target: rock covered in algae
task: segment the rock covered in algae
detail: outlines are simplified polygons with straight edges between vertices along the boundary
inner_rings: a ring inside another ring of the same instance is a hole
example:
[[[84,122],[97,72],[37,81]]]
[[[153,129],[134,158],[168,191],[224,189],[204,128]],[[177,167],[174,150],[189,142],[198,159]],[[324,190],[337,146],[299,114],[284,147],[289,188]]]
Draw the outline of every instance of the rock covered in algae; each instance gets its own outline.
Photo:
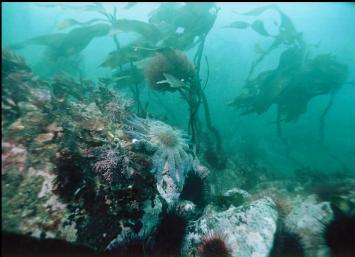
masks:
[[[236,257],[267,257],[272,246],[274,234],[276,230],[276,224],[278,216],[275,204],[270,198],[265,198],[246,205],[236,207],[232,205],[226,210],[221,212],[217,211],[215,207],[211,205],[207,206],[202,216],[190,226],[190,230],[185,239],[183,254],[186,256],[194,256],[200,243],[204,237],[212,232],[217,233],[222,235],[226,244],[231,251],[231,256]]]
[[[86,81],[77,82],[70,78],[61,75],[45,83],[33,78],[31,71],[21,59],[14,55],[3,52],[3,61],[8,65],[2,72],[6,78],[1,82],[6,91],[1,100],[8,108],[3,108],[2,137],[2,184],[3,188],[2,201],[5,206],[2,210],[4,230],[39,237],[61,239],[87,245],[99,251],[105,249],[110,242],[124,232],[141,233],[149,230],[156,225],[162,210],[162,199],[169,203],[177,200],[184,184],[186,174],[194,168],[207,176],[208,172],[202,165],[193,165],[193,160],[198,164],[189,151],[187,139],[183,137],[183,133],[162,122],[145,119],[143,123],[137,122],[138,126],[133,128],[133,137],[125,128],[131,124],[127,121],[135,115],[129,110],[130,104],[115,91]],[[135,138],[144,141],[145,146],[151,145],[150,152],[135,147]],[[138,127],[146,122],[151,125],[142,128]],[[19,71],[24,76],[16,76]],[[168,187],[163,183],[168,180]]]

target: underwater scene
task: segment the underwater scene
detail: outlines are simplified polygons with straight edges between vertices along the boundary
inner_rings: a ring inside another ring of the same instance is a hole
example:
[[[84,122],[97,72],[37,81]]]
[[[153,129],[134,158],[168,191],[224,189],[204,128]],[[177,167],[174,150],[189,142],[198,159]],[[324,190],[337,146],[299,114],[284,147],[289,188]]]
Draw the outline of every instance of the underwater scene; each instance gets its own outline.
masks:
[[[294,3],[130,2],[105,3],[95,2],[36,2],[12,3],[2,3],[2,66],[1,95],[2,151],[1,174],[2,255],[7,256],[64,256],[167,257],[355,257],[355,29],[355,3]]]

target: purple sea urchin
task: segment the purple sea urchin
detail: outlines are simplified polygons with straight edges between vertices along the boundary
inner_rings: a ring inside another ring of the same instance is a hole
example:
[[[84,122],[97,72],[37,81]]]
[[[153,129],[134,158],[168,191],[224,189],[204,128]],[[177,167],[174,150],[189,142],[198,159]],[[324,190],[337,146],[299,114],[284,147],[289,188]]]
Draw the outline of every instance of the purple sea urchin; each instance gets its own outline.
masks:
[[[231,251],[228,245],[226,244],[225,240],[225,236],[219,233],[213,232],[211,232],[202,238],[202,240],[198,248],[199,257],[231,257]]]
[[[154,256],[180,256],[180,252],[182,245],[183,240],[187,231],[187,227],[188,223],[184,215],[174,207],[170,210],[162,213],[161,217],[154,234],[154,243],[153,248]]]
[[[74,197],[76,189],[81,187],[84,182],[85,178],[85,171],[81,168],[80,164],[81,160],[79,156],[66,151],[62,151],[55,160],[55,167],[54,171],[56,175],[56,177],[53,182],[53,191],[59,195],[64,201],[69,201]]]
[[[180,197],[182,199],[191,201],[197,205],[199,207],[203,207],[206,205],[206,201],[208,190],[208,189],[205,178],[201,177],[198,173],[194,172],[190,172],[187,177],[185,183],[185,184]]]
[[[305,252],[302,244],[301,239],[298,235],[288,230],[285,226],[283,222],[279,220],[278,223],[276,232],[275,232],[273,244],[272,248],[269,254],[269,257],[303,257],[305,256]]]
[[[335,216],[332,222],[331,222],[325,226],[324,236],[326,243],[330,250],[330,257],[353,257],[355,253],[355,215],[349,215],[345,214],[339,210],[335,210]]]

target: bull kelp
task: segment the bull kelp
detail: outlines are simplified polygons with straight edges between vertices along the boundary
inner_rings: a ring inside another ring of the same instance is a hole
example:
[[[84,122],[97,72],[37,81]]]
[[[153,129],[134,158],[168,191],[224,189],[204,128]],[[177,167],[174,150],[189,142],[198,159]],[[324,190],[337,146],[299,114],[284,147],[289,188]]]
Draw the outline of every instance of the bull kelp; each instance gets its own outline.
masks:
[[[56,256],[221,257],[273,257],[280,256],[345,257],[354,255],[355,209],[355,166],[354,49],[355,37],[350,24],[355,22],[355,5],[348,3],[235,3],[191,2],[60,3],[2,3],[2,229],[3,255],[8,256]]]

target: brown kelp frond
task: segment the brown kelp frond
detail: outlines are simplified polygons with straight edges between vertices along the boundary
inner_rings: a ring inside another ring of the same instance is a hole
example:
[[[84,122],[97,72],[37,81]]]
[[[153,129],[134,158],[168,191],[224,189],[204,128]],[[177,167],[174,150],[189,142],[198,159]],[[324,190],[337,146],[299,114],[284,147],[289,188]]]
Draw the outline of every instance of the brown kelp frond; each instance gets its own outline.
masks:
[[[145,71],[145,76],[149,84],[153,89],[161,91],[170,90],[176,90],[177,88],[171,85],[174,83],[169,83],[168,81],[171,76],[179,81],[185,82],[186,83],[192,80],[194,76],[194,70],[193,66],[184,53],[180,51],[176,50],[172,50],[167,53],[158,53],[146,64]]]

